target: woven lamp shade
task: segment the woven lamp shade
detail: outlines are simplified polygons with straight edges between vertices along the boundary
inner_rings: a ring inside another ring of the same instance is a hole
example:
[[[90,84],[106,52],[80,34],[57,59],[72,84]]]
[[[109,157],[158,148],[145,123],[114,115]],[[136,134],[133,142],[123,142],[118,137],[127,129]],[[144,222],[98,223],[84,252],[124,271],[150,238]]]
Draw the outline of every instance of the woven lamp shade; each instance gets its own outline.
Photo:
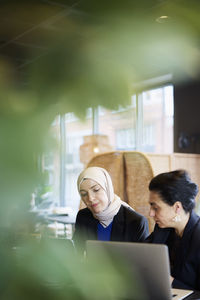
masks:
[[[90,135],[88,136],[84,136],[84,142],[80,147],[79,154],[80,152],[80,161],[85,165],[83,166],[87,166],[88,162],[96,155],[102,153],[110,151],[112,151],[112,148],[109,142],[108,136],[104,135]]]

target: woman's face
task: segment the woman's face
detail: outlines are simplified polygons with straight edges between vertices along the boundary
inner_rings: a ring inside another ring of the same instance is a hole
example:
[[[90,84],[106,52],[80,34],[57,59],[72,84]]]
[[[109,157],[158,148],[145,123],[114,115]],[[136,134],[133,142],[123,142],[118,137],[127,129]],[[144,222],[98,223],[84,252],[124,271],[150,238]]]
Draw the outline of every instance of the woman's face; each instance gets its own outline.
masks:
[[[154,220],[158,225],[160,228],[173,227],[174,227],[174,223],[173,219],[176,214],[175,207],[175,205],[171,206],[164,202],[158,192],[150,191],[149,198],[150,209],[149,216],[154,218]]]
[[[104,189],[96,182],[90,179],[87,179],[83,181],[80,186],[80,192],[81,198],[88,208],[94,213],[99,213],[103,211],[108,205],[108,197]]]

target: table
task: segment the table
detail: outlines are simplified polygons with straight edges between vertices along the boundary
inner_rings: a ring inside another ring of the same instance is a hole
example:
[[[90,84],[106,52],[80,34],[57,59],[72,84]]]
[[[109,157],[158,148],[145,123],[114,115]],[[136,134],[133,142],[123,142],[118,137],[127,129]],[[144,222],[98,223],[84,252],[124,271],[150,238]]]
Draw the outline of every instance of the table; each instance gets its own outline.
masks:
[[[63,215],[56,214],[53,214],[49,215],[45,217],[46,219],[46,220],[50,221],[57,222],[65,224],[74,224],[75,222],[76,216],[74,215],[70,215],[64,214],[66,215],[61,214]]]
[[[200,299],[200,291],[194,291],[194,293],[193,293],[187,297],[183,299],[188,300],[195,300]]]

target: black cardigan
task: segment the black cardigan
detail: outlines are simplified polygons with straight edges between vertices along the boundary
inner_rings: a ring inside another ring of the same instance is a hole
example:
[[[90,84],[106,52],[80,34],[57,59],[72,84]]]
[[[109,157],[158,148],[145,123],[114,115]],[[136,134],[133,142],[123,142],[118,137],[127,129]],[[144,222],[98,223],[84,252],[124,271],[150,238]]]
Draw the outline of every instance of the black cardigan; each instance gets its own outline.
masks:
[[[173,273],[171,274],[174,278],[172,285],[175,288],[191,289],[196,290],[200,290],[200,217],[194,212],[192,212],[189,219],[182,236],[179,249],[177,251],[176,256],[176,260],[173,269]],[[169,236],[174,230],[173,228],[159,228],[157,224],[152,233],[146,240],[146,242],[156,243],[161,244],[167,244]]]
[[[121,205],[121,206],[118,212],[115,216],[113,220],[111,235],[111,241],[136,242],[140,242],[144,241],[147,236],[149,231],[148,228],[148,222],[146,218],[130,208]],[[88,208],[84,208],[78,212],[75,225],[75,230],[73,238],[75,245],[79,250],[84,251],[85,249],[85,244],[86,240],[97,240],[97,230],[98,220],[94,218],[91,212]]]

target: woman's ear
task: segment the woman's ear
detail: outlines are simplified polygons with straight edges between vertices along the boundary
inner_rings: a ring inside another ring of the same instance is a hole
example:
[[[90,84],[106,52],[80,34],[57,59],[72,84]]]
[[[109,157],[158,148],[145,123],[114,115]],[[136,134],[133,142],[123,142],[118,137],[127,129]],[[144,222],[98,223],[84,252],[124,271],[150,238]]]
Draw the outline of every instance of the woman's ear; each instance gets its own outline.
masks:
[[[174,203],[175,213],[177,213],[177,214],[181,212],[182,208],[183,210],[182,203],[179,201],[178,201]]]

